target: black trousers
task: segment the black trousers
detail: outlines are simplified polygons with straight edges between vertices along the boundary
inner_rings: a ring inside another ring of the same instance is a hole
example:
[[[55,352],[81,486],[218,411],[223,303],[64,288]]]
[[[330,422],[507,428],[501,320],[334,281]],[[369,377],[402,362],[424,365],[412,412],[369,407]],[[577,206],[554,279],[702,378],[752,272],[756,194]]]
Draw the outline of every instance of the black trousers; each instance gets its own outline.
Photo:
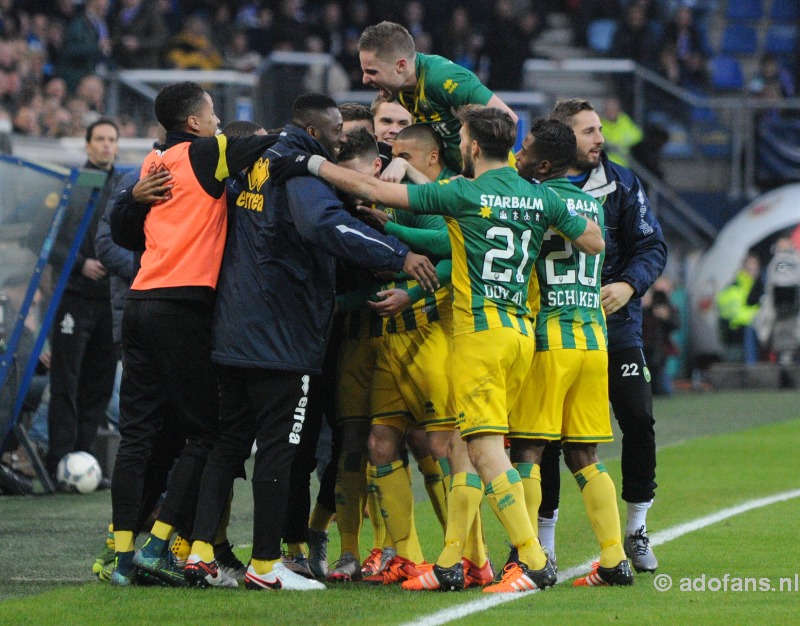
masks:
[[[622,478],[622,499],[630,504],[651,501],[655,494],[656,449],[651,385],[643,354],[640,348],[634,347],[609,353],[609,398],[622,434],[622,454],[621,458]],[[539,511],[551,511],[558,508],[560,484],[559,460],[561,449],[560,442],[551,442],[545,448],[541,465],[542,487],[543,500]]]
[[[329,341],[321,374],[312,378],[305,423],[301,440],[295,452],[290,474],[290,495],[283,532],[283,540],[288,543],[302,543],[308,541],[308,524],[311,505],[310,498],[310,476],[317,466],[317,458],[316,454],[323,421],[325,419],[333,432],[333,447],[330,460],[323,474],[317,501],[329,511],[335,511],[335,500],[334,495],[336,471],[341,440],[340,431],[336,423],[336,389],[338,356],[341,338],[335,335]]]
[[[110,301],[86,298],[72,292],[65,292],[59,305],[51,342],[50,400],[48,416],[49,446],[46,462],[49,473],[54,474],[59,461],[67,453],[78,450],[91,452],[98,428],[105,421],[105,410],[113,390],[118,351],[112,336],[112,313]]]
[[[122,348],[123,372],[120,393],[120,442],[112,483],[113,524],[116,530],[135,530],[140,515],[143,499],[150,486],[145,485],[148,473],[152,471],[154,456],[175,454],[162,440],[163,436],[178,437],[182,445],[180,455],[171,472],[159,519],[187,533],[192,529],[200,480],[207,456],[215,441],[219,430],[219,390],[215,367],[210,361],[212,303],[196,300],[138,300],[129,298],[126,304],[122,326]],[[167,466],[169,458],[155,459],[155,465]]]
[[[220,435],[210,454],[202,477],[199,500],[192,539],[213,544],[222,512],[229,498],[235,477],[240,474],[242,464],[250,455],[253,439],[258,443],[252,479],[254,506],[254,525],[252,559],[273,560],[281,556],[281,539],[289,495],[290,473],[295,452],[303,437],[311,383],[311,376],[279,371],[221,366],[219,370],[220,382]]]

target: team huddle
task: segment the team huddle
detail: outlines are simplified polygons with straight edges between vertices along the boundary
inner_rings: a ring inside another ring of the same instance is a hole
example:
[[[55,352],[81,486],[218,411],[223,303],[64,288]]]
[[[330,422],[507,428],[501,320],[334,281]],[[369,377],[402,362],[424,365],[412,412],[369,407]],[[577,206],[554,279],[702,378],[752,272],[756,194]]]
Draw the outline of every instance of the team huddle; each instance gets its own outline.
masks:
[[[120,446],[112,484],[113,516],[107,546],[95,564],[96,574],[115,585],[159,582],[175,586],[236,587],[240,578],[248,589],[323,590],[326,581],[398,584],[409,590],[458,590],[477,586],[489,593],[521,592],[555,585],[560,452],[576,480],[600,549],[600,559],[575,586],[631,585],[636,571],[655,571],[658,564],[647,540],[646,518],[655,490],[655,447],[649,377],[641,350],[641,297],[664,268],[667,247],[636,176],[605,158],[599,117],[585,99],[559,102],[549,117],[535,120],[516,153],[517,116],[470,72],[443,58],[415,52],[412,36],[398,24],[383,22],[367,28],[358,42],[364,82],[380,90],[371,110],[310,93],[296,99],[289,124],[275,132],[233,122],[219,135],[211,97],[193,82],[167,86],[155,100],[156,117],[167,131],[166,144],[146,157],[139,182],[119,193],[110,222],[115,241],[141,251],[141,265],[126,302],[122,334],[123,376],[120,394]],[[226,534],[235,477],[241,477],[255,440],[253,550],[247,568],[232,553]],[[442,550],[431,562],[423,554],[414,520],[408,452],[415,458],[443,531]],[[623,498],[629,505],[623,534],[614,484],[597,455],[597,444],[612,440],[609,400],[623,431]],[[327,418],[334,432],[334,452],[309,519],[308,482],[322,420]],[[505,565],[495,571],[488,558],[480,509],[485,497],[512,545]],[[365,506],[373,525],[374,547],[363,562],[358,546]],[[334,513],[341,542],[340,558],[328,565],[327,535]],[[163,491],[167,490],[141,551],[133,547]]]

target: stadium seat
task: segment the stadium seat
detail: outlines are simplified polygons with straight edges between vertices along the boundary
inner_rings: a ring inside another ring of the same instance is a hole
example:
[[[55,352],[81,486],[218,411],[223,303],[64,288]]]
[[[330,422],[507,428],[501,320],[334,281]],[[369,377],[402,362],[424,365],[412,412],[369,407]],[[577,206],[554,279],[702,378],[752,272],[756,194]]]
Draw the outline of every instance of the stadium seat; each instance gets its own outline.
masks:
[[[794,53],[798,34],[796,25],[787,24],[774,24],[768,27],[763,48],[765,52],[777,55],[790,55]]]
[[[590,22],[587,31],[587,39],[590,49],[596,52],[607,53],[611,48],[613,38],[617,28],[617,21],[613,19],[597,19]]]
[[[692,138],[697,151],[704,156],[712,158],[721,158],[730,156],[730,132],[718,123],[711,123],[706,122],[698,124],[694,124],[692,128]]]
[[[667,112],[655,109],[650,109],[646,111],[646,122],[649,124],[653,124],[662,126],[666,126],[672,123],[672,119]]]
[[[728,6],[726,15],[729,20],[760,20],[763,14],[762,5],[761,0],[728,0]]]
[[[800,19],[800,8],[797,0],[772,0],[770,12],[770,18],[774,21],[792,21]]]
[[[706,107],[693,106],[691,109],[691,121],[693,124],[700,123],[705,123],[709,124],[714,123],[718,123],[718,119],[716,114],[713,109]]]
[[[741,90],[744,85],[744,79],[741,65],[737,59],[733,57],[725,55],[719,55],[712,58],[710,63],[712,88],[720,91]]]
[[[757,50],[757,36],[755,28],[747,25],[734,23],[727,26],[723,32],[720,49],[721,54],[737,54],[746,55],[755,54]]]
[[[665,158],[673,158],[677,159],[690,158],[693,156],[693,148],[690,139],[689,131],[686,125],[680,122],[670,118],[666,118],[664,123],[660,125],[667,131],[669,138],[663,149],[662,153]]]

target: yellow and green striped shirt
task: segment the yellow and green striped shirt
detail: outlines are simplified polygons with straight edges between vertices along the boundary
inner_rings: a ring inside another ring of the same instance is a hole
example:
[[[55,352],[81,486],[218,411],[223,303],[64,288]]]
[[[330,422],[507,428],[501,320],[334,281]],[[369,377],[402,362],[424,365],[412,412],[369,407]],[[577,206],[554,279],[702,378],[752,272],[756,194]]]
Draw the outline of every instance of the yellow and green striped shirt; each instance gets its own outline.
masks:
[[[574,248],[569,240],[559,233],[551,229],[545,233],[544,240],[536,262],[529,292],[529,304],[535,319],[536,350],[541,351],[562,349],[607,350],[607,334],[605,318],[600,299],[600,277],[604,255],[587,255]],[[565,177],[546,181],[543,185],[559,195],[566,203],[569,208],[604,227],[604,216],[602,207],[598,201],[573,185]]]

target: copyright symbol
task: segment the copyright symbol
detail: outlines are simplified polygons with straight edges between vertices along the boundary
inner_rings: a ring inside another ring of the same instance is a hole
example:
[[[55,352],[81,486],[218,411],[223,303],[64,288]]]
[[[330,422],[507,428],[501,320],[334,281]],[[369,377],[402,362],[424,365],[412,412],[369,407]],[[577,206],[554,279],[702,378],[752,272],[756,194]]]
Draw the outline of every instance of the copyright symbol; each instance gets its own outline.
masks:
[[[671,578],[668,574],[659,574],[655,576],[653,581],[656,591],[663,592],[669,591],[671,589],[673,582]]]

